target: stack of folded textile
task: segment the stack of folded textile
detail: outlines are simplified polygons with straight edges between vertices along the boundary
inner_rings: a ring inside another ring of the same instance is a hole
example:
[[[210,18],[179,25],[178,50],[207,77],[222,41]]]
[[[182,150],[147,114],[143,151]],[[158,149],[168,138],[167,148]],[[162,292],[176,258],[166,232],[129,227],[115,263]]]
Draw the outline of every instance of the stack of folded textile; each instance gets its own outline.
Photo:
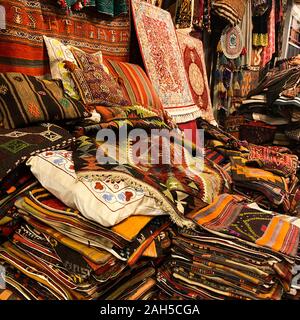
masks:
[[[36,179],[34,177],[29,170],[25,165],[21,165],[21,166],[14,170],[8,174],[1,180],[0,185],[0,243],[6,239],[19,225],[20,221],[16,216],[16,208],[14,205],[16,198],[21,195],[29,188],[37,183]]]
[[[83,217],[79,212],[66,206],[42,187],[33,187],[24,197],[20,197],[16,202],[19,216],[23,218],[23,222],[15,231],[10,241],[6,241],[0,248],[0,264],[6,268],[6,280],[8,289],[20,298],[33,299],[137,299],[149,293],[156,283],[155,278],[155,269],[149,262],[150,258],[155,259],[161,256],[170,243],[166,229],[170,223],[167,217],[149,217],[139,216],[131,217],[111,228],[104,227]],[[143,256],[143,261],[137,261]]]
[[[233,191],[238,194],[245,196],[250,201],[257,202],[266,209],[273,210],[277,212],[287,213],[294,216],[298,216],[299,214],[297,203],[299,199],[299,181],[297,177],[297,172],[299,164],[298,156],[292,154],[290,150],[285,147],[273,146],[261,146],[238,140],[231,135],[202,121],[198,124],[205,130],[206,140],[206,144],[209,151],[208,156],[212,157],[212,152],[219,154],[211,159],[220,159],[220,165],[231,175]]]
[[[279,253],[281,244],[295,246],[292,256],[294,263],[288,264],[289,276],[286,280],[292,290],[283,291],[280,296],[294,298],[300,287],[298,282],[299,268],[300,263],[297,251],[298,237],[294,238],[289,236],[285,238],[285,231],[280,228],[285,223],[285,230],[299,228],[299,219],[300,215],[299,206],[299,180],[297,176],[298,164],[298,157],[294,155],[285,147],[271,146],[260,146],[236,139],[234,136],[201,120],[197,125],[205,131],[206,157],[219,165],[230,174],[232,181],[231,195],[222,194],[217,198],[215,203],[193,214],[188,214],[202,231],[206,222],[210,221],[209,214],[214,214],[215,223],[220,223],[215,227],[220,228],[223,244],[225,236],[228,241],[228,232],[230,228],[230,235],[237,237],[229,240],[234,242],[234,246],[237,247],[236,243],[249,248],[248,242],[255,243],[255,251],[258,247],[261,253],[261,246],[265,246],[267,242],[258,240],[265,230],[269,236],[264,239],[275,245],[268,254],[279,256],[280,260],[290,262],[290,257],[282,259],[282,252]],[[213,224],[205,228],[216,235]],[[279,222],[271,220],[277,215]],[[279,235],[281,237],[280,242],[276,240]],[[212,238],[211,234],[206,236]]]
[[[230,116],[225,125],[228,132],[238,132],[238,137],[251,143],[268,145],[289,146],[298,155],[298,146],[300,139],[300,101],[299,97],[300,89],[299,85],[300,81],[300,66],[281,63],[275,68],[270,70],[260,82],[256,88],[250,92],[246,100],[244,100],[234,115]]]
[[[293,287],[292,279],[295,260],[299,255],[299,220],[285,215],[279,215],[269,211],[263,210],[255,204],[248,204],[244,198],[227,194],[223,194],[211,205],[189,216],[197,226],[195,230],[179,229],[172,234],[172,252],[169,261],[159,270],[157,279],[161,292],[160,297],[168,299],[172,298],[185,299],[216,299],[220,300],[227,299],[260,300],[267,299],[278,300],[282,298],[284,294],[294,296],[297,292],[297,286]]]
[[[0,160],[1,164],[0,169],[0,241],[11,234],[18,224],[19,220],[16,216],[16,209],[14,205],[15,200],[20,196],[31,186],[38,182],[25,164],[25,161],[31,156],[45,150],[52,150],[70,147],[74,138],[65,130],[53,124],[43,124],[43,125],[17,129],[0,129]]]
[[[20,217],[20,223],[0,247],[0,263],[6,272],[7,291],[0,292],[0,299],[4,297],[15,297],[19,299],[152,299],[157,294],[156,279],[157,264],[161,264],[168,253],[171,242],[169,238],[169,228],[172,223],[170,217],[180,225],[192,224],[182,213],[192,211],[194,207],[203,207],[227,186],[226,174],[216,165],[205,162],[203,172],[196,167],[192,170],[186,162],[182,166],[164,165],[148,165],[114,161],[104,164],[98,161],[99,147],[94,138],[79,134],[73,151],[66,150],[64,144],[60,150],[45,148],[31,151],[31,157],[25,156],[24,160],[39,183],[29,188],[25,194],[21,194],[15,199],[16,217]],[[132,107],[123,108],[122,113],[130,112],[140,119],[134,124],[134,117],[130,117],[129,127],[138,125],[147,129],[166,127],[164,123],[151,113],[149,117],[142,117],[147,111]],[[133,154],[132,150],[123,151],[124,146],[131,148],[131,144],[118,142],[116,146],[119,154],[126,157]],[[105,126],[117,128],[124,123],[120,120],[103,122]],[[174,143],[171,147],[174,152],[183,145]],[[55,140],[56,136],[52,134],[48,136]],[[94,136],[94,127],[89,134]]]

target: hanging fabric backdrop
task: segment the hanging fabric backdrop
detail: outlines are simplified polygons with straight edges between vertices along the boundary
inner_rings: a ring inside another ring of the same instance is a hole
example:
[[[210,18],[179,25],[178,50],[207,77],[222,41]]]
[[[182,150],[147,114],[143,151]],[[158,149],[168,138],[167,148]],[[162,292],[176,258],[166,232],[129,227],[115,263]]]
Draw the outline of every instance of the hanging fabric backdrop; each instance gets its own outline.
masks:
[[[0,31],[0,72],[7,72],[11,71],[22,72],[31,75],[43,75],[49,72],[48,59],[45,47],[43,41],[43,35],[61,39],[66,43],[71,44],[89,52],[102,50],[104,57],[125,61],[129,60],[130,28],[130,22],[128,14],[112,19],[107,16],[99,15],[96,11],[92,12],[87,11],[75,12],[71,15],[67,15],[66,11],[61,9],[55,0],[40,0],[36,1],[18,0],[0,0],[0,5],[4,6],[6,10],[6,29]]]

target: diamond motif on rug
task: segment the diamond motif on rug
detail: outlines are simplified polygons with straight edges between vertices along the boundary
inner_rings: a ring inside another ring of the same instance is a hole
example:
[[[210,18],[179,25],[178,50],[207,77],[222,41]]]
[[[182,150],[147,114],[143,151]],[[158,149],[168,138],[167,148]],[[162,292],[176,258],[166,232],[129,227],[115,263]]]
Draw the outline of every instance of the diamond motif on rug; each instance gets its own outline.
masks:
[[[17,131],[13,131],[11,132],[6,134],[3,136],[14,138],[18,138],[24,136],[25,136],[29,133]]]
[[[41,132],[40,135],[53,142],[58,140],[62,138],[62,136],[52,131],[43,131],[45,132]]]
[[[0,144],[0,148],[4,149],[10,152],[15,154],[26,148],[30,146],[31,145],[27,143],[22,140],[16,139],[15,140],[9,141],[1,145]]]

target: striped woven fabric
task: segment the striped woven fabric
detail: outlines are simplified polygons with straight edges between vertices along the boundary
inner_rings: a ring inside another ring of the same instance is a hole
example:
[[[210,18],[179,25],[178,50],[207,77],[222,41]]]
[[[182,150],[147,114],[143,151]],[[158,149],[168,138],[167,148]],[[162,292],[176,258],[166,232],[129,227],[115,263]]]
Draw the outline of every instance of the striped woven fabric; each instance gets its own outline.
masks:
[[[74,99],[65,94],[60,82],[55,80],[41,80],[33,76],[28,76],[24,74],[12,72],[10,73],[0,73],[0,112],[2,119],[1,125],[6,129],[20,128],[28,126],[32,124],[43,122],[53,122],[61,120],[73,120],[89,116],[89,112],[86,112],[85,107],[81,102]]]
[[[219,152],[214,150],[210,148],[206,148],[205,150],[205,154],[206,158],[212,161],[217,164],[222,166],[223,165],[225,161],[225,157],[220,153]]]
[[[258,191],[264,194],[272,204],[279,205],[283,203],[287,195],[288,188],[286,182],[284,178],[269,171],[258,168],[251,167],[247,166],[247,159],[236,156],[230,158],[232,164],[231,169],[232,177],[235,185],[237,186],[248,187],[249,189]]]
[[[278,106],[289,107],[293,106],[294,107],[299,108],[300,106],[300,99],[299,97],[295,97],[292,99],[286,98],[288,97],[281,96],[281,97],[277,99],[274,103],[274,105]]]
[[[294,256],[297,254],[300,231],[299,233],[300,220],[296,218],[291,219],[291,217],[284,215],[278,215],[271,211],[262,210],[257,204],[246,204],[245,198],[228,194],[223,194],[218,197],[208,206],[196,212],[191,213],[187,216],[192,219],[198,225],[210,231],[218,232],[220,236],[230,235],[257,245],[271,249],[274,252],[282,253],[286,255]]]
[[[128,63],[120,62],[113,60],[104,60],[105,65],[107,66],[111,74],[120,79],[122,85],[124,96],[130,101],[132,105],[141,105],[152,111],[156,112],[159,116],[163,117],[163,109],[162,104],[157,94],[148,77],[141,67],[137,65]]]
[[[263,246],[268,247],[274,251],[279,251],[292,256],[296,255],[299,242],[299,227],[290,222],[283,219],[285,216],[278,215],[278,216],[273,217],[268,226],[262,237],[256,240],[256,244]]]
[[[97,264],[103,264],[111,258],[111,254],[106,251],[98,248],[90,247],[84,244],[78,242],[56,230],[40,222],[36,219],[29,217],[25,217],[27,221],[32,226],[52,238],[55,239],[64,245],[72,249],[81,254],[88,259]]]
[[[123,247],[126,243],[126,241],[115,233],[108,229],[92,223],[81,216],[78,211],[66,207],[61,210],[59,201],[50,194],[46,192],[43,188],[39,189],[35,189],[30,193],[30,197],[24,197],[22,204],[23,209],[30,211],[31,215],[41,221],[47,222],[48,225],[57,227],[54,229],[58,230],[61,228],[66,231],[75,233],[79,236],[81,235],[92,242],[93,239],[98,242],[98,247],[104,246],[111,247],[115,246],[118,248]],[[76,227],[77,233],[74,230]]]
[[[220,231],[228,227],[235,221],[237,217],[243,209],[243,204],[239,203],[240,201],[239,197],[225,193],[216,198],[213,203],[197,212],[189,214],[188,217],[193,219],[196,223],[202,226],[211,230]]]

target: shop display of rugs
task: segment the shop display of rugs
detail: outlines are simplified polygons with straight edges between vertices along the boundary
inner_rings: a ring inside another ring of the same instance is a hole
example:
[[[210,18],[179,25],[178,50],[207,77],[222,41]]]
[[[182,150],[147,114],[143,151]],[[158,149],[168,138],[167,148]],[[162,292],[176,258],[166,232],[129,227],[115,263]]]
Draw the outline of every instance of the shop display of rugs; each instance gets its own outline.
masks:
[[[227,122],[227,132],[214,125],[209,89],[201,41],[176,31],[170,13],[144,1],[132,0],[133,17],[146,72],[140,66],[128,61],[129,23],[125,1],[91,1],[92,8],[79,7],[81,1],[63,1],[59,2],[13,0],[2,2],[7,10],[7,29],[0,31],[0,177],[0,267],[5,273],[0,272],[0,284],[5,280],[5,288],[0,288],[0,300],[188,300],[265,300],[298,299],[300,288],[298,281],[300,266],[300,185],[298,176],[300,129],[298,86],[300,75],[299,67],[283,63],[264,77],[240,107],[235,117]],[[214,2],[213,9],[233,24],[241,20],[245,2],[219,0]],[[204,146],[195,145],[195,132],[186,140],[174,121],[183,129],[203,129]],[[232,58],[241,51],[241,42],[235,42],[237,33],[233,32],[230,37],[235,48],[225,47],[223,51]],[[52,79],[40,79],[34,75],[46,76],[50,66]],[[290,144],[290,150],[282,144],[284,136]],[[97,10],[118,18],[99,16]],[[160,5],[171,6],[173,2],[162,1]],[[198,17],[205,16],[205,11],[199,8]],[[61,7],[73,10],[69,16]],[[108,132],[115,137],[111,140],[106,138]],[[45,15],[41,24],[41,9]],[[46,46],[49,54],[44,56]]]

